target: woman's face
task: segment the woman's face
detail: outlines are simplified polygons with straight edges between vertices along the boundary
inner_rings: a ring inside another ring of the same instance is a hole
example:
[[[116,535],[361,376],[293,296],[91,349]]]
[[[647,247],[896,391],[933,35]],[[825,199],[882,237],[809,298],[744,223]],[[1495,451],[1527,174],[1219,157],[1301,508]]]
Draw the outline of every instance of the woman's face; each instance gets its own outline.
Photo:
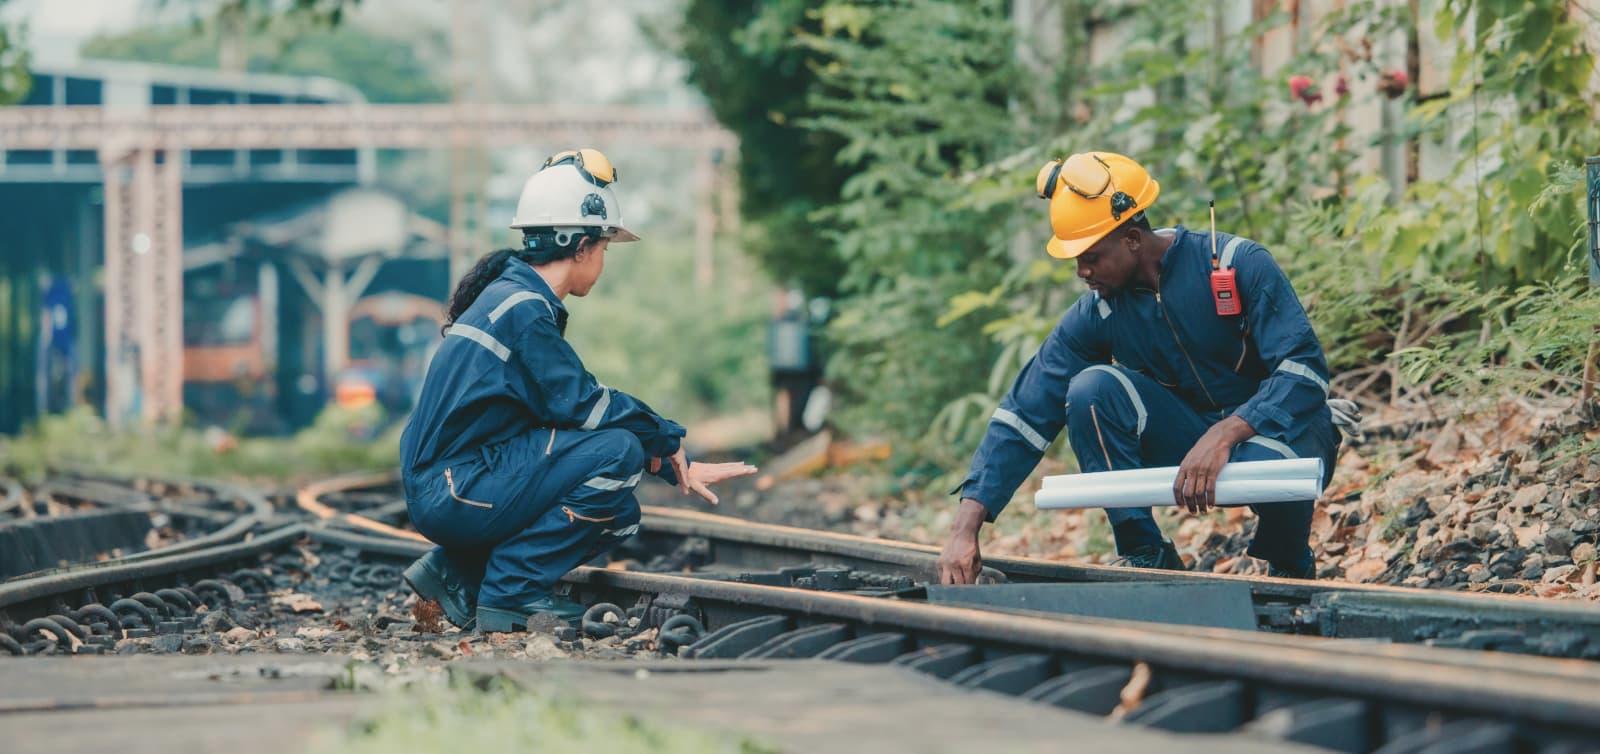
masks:
[[[571,294],[580,297],[586,296],[598,280],[603,271],[605,250],[609,244],[610,238],[586,239],[580,243],[580,249],[574,260],[574,264],[571,280]]]

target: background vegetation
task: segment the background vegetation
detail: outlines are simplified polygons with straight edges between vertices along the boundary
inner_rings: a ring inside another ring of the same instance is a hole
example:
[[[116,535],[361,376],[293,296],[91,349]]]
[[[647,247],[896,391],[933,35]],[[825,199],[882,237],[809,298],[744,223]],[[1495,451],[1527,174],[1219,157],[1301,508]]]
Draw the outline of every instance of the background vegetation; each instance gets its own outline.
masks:
[[[1282,12],[1213,40],[1215,5],[1168,0],[1134,3],[1064,2],[1058,55],[1039,51],[1037,34],[1019,34],[1009,3],[933,0],[769,3],[734,32],[754,60],[801,54],[810,73],[802,130],[844,142],[835,159],[848,173],[837,195],[809,215],[839,254],[840,315],[829,331],[838,351],[829,376],[853,402],[841,419],[852,429],[890,433],[908,455],[959,475],[999,396],[1078,290],[1070,265],[1049,262],[1040,248],[1047,232],[1043,205],[1031,196],[1034,171],[1051,156],[1092,149],[1123,151],[1142,161],[1164,184],[1153,221],[1203,226],[1207,199],[1217,199],[1219,226],[1261,240],[1287,268],[1330,354],[1338,391],[1373,401],[1471,400],[1513,385],[1521,392],[1570,390],[1579,374],[1600,302],[1584,285],[1583,185],[1575,167],[1595,144],[1593,54],[1564,1],[1454,0],[1422,4],[1425,13],[1364,0],[1301,30],[1300,52],[1279,72],[1264,77],[1251,59],[1255,38],[1290,21]],[[1422,31],[1456,42],[1447,94],[1423,102],[1370,52],[1388,36]],[[1398,194],[1359,162],[1364,149],[1402,139],[1441,145],[1459,155],[1446,175],[1418,177]],[[1341,122],[1348,109],[1373,104],[1390,111],[1390,128],[1359,137]],[[1087,29],[1107,22],[1126,30],[1119,49],[1091,62]],[[1315,105],[1293,96],[1287,78],[1305,75],[1322,87]],[[761,141],[745,143],[746,163],[768,163]],[[709,66],[702,42],[684,44],[686,54]],[[692,6],[743,7],[743,3],[697,0]],[[751,66],[738,74],[760,81],[766,72]],[[761,33],[779,23],[791,34]]]

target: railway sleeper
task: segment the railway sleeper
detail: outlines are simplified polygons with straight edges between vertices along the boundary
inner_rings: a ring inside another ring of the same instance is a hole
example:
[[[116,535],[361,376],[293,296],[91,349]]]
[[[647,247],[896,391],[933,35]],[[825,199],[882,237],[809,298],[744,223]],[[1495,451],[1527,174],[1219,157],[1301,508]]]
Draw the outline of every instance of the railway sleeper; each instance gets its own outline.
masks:
[[[1122,723],[1183,734],[1240,732],[1342,752],[1376,752],[1380,754],[1517,753],[1563,754],[1589,751],[1579,737],[1528,730],[1514,722],[1451,717],[1419,707],[1381,704],[1370,700],[1325,695],[1314,688],[1223,678],[1160,666],[1145,666],[1142,681],[1133,666],[1090,658],[927,637],[844,622],[805,623],[795,615],[775,614],[753,617],[728,624],[681,651],[681,657],[758,659],[805,658],[889,664],[921,672],[966,688],[1016,696],[1026,700],[1095,715],[1116,717]]]

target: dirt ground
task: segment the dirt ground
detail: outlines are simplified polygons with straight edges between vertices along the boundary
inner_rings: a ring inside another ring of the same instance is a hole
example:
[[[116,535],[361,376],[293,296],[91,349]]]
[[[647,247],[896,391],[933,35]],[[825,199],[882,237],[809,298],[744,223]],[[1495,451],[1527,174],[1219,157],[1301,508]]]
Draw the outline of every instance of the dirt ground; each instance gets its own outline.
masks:
[[[1319,578],[1423,587],[1598,600],[1596,544],[1600,542],[1600,420],[1569,402],[1536,403],[1510,399],[1491,409],[1457,419],[1443,419],[1424,411],[1385,410],[1364,421],[1365,442],[1344,447],[1332,482],[1317,506],[1312,533]],[[956,506],[954,497],[933,491],[904,488],[884,465],[865,464],[776,482],[765,489],[746,479],[724,486],[722,505],[711,509],[660,484],[640,486],[642,502],[688,507],[754,520],[942,545]],[[985,553],[1099,564],[1116,558],[1103,512],[1034,511],[1032,497],[1042,476],[1066,471],[1048,459],[1030,478],[997,523],[985,527],[980,548]],[[1242,574],[1265,573],[1267,564],[1244,555],[1256,522],[1246,509],[1226,509],[1195,517],[1167,507],[1156,514],[1191,568]]]

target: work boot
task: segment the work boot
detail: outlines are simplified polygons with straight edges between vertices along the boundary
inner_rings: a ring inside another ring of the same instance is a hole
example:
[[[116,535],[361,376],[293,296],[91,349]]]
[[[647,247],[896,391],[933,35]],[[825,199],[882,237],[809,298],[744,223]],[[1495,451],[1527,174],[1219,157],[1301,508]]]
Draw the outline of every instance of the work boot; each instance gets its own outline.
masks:
[[[1169,540],[1163,540],[1162,544],[1158,545],[1151,544],[1136,548],[1111,564],[1113,565],[1149,569],[1188,570],[1177,550],[1174,543]]]
[[[483,632],[512,632],[526,629],[530,616],[536,613],[545,612],[552,613],[575,627],[588,608],[582,604],[565,597],[557,596],[547,596],[536,599],[517,608],[501,608],[479,605],[476,612],[478,629]]]
[[[404,570],[403,578],[409,588],[421,599],[439,602],[449,622],[465,631],[473,630],[475,623],[476,598],[462,583],[440,550],[435,549],[428,552]]]
[[[1283,569],[1269,562],[1269,568],[1268,575],[1275,578],[1282,578],[1306,580],[1316,580],[1315,560],[1309,560],[1304,567],[1292,569]]]

